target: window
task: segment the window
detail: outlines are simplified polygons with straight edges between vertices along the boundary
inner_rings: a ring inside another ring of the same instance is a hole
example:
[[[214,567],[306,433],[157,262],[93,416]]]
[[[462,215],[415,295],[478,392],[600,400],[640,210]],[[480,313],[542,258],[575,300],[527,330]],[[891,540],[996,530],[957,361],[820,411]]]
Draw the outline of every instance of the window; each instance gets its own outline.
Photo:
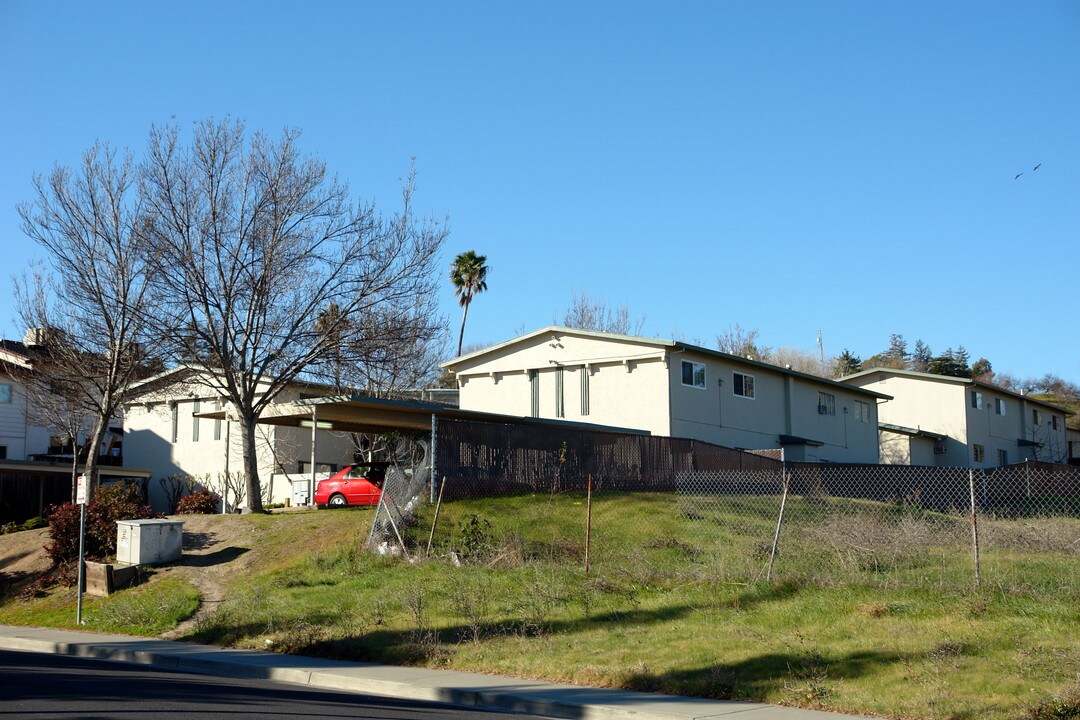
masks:
[[[531,395],[530,410],[531,417],[539,417],[539,370],[529,370],[530,390]]]
[[[7,460],[7,445],[0,445],[0,460]]]
[[[1006,404],[1004,400],[1000,398],[995,398],[995,410],[996,414],[1002,416],[1006,415]]]
[[[835,396],[829,393],[819,392],[818,401],[818,414],[825,415],[835,415]]]
[[[688,386],[702,388],[706,388],[706,376],[704,364],[687,361],[682,361],[682,384]]]
[[[558,418],[565,418],[564,395],[564,368],[560,366],[556,368],[555,387],[555,416]]]
[[[999,449],[997,452],[997,460],[999,466],[1004,466],[1008,464],[1008,455],[1007,451],[1003,449]]]
[[[197,415],[200,411],[200,401],[196,399],[193,403],[193,411],[192,438],[193,442],[199,442],[200,424],[200,419]]]
[[[1051,415],[1051,419],[1052,429],[1055,430],[1059,430],[1059,417],[1055,415]]]
[[[171,406],[171,442],[175,444],[178,440],[178,403],[172,401]]]
[[[971,406],[972,408],[981,410],[983,407],[983,397],[982,393],[978,391],[972,390],[971,393]]]
[[[870,423],[870,403],[859,401],[855,401],[854,408],[855,421],[862,423]]]
[[[1039,425],[1041,422],[1041,414],[1039,410],[1032,408],[1032,419],[1033,425]]]
[[[0,403],[12,403],[12,386],[9,384],[0,384]]]
[[[736,372],[733,375],[734,395],[752,399],[755,398],[754,376]]]
[[[215,419],[214,424],[214,440],[217,441],[221,440],[221,429],[222,421],[219,419]],[[214,408],[216,412],[222,410],[222,402],[220,398],[215,400]]]
[[[585,416],[589,415],[589,394],[590,370],[588,366],[581,367],[581,415]]]
[[[983,445],[979,444],[973,444],[973,458],[975,462],[983,462],[985,458],[985,449]]]
[[[336,465],[319,462],[315,466],[315,473],[325,473],[329,474],[337,471]],[[310,460],[297,460],[298,472],[300,474],[310,474],[311,470],[311,464]]]

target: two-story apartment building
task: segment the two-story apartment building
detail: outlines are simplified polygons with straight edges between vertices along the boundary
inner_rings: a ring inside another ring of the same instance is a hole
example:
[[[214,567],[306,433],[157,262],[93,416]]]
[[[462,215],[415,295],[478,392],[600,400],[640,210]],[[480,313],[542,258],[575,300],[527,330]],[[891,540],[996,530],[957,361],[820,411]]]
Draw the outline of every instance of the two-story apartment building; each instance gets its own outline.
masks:
[[[1065,421],[1070,412],[1041,400],[970,379],[891,369],[877,368],[841,378],[842,383],[890,395],[893,399],[879,407],[882,462],[889,463],[984,468],[1031,460],[1064,463],[1068,457]]]
[[[212,381],[211,371],[177,367],[148,379],[134,386],[130,401],[125,407],[125,455],[127,462],[151,470],[150,503],[159,510],[167,505],[160,479],[172,476],[190,476],[218,481],[221,474],[243,470],[242,441],[239,426],[226,419],[200,418],[201,413],[229,408]],[[293,497],[293,481],[306,492],[311,470],[311,429],[260,424],[255,428],[260,479],[270,491],[262,498],[265,503],[280,502]],[[354,442],[348,434],[317,430],[316,470],[324,474],[352,462],[354,457]],[[285,403],[330,394],[326,386],[295,382],[276,397],[273,403]]]
[[[787,459],[830,462],[871,463],[878,462],[877,407],[887,396],[877,391],[847,385],[784,368],[680,342],[550,326],[441,364],[458,379],[461,409],[513,415],[572,420],[647,431],[657,435],[691,438],[744,450],[784,448]]]

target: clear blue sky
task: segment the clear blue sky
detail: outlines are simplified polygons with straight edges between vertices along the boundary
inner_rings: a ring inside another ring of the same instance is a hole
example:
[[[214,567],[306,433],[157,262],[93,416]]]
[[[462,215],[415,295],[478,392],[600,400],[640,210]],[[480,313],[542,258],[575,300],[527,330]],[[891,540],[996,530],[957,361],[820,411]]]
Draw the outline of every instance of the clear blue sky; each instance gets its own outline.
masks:
[[[31,175],[71,163],[97,138],[141,151],[150,124],[231,115],[274,133],[286,125],[303,128],[303,145],[350,183],[353,193],[392,208],[398,181],[415,155],[419,179],[418,207],[451,220],[445,261],[472,248],[490,258],[490,288],[470,310],[465,343],[496,342],[556,321],[576,287],[645,316],[644,334],[712,343],[733,322],[759,330],[764,344],[814,349],[819,328],[829,354],[849,348],[864,358],[884,349],[894,331],[939,350],[959,345],[1020,377],[1051,372],[1080,382],[1077,278],[1080,265],[1080,3],[1074,2],[531,2],[1,2],[0,9],[0,241],[8,276],[39,254],[19,230],[14,204],[31,198]],[[0,294],[0,320],[6,336],[18,334],[9,290]],[[460,316],[447,282],[442,304],[454,330]]]

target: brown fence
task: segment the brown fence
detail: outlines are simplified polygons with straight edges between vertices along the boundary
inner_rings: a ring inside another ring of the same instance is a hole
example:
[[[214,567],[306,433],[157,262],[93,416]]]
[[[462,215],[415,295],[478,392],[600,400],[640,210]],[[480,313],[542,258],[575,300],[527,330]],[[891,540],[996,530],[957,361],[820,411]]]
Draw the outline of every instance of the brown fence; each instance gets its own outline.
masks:
[[[678,473],[714,470],[774,471],[780,478],[782,464],[771,458],[688,439],[616,433],[546,426],[527,426],[440,419],[437,430],[436,475],[447,479],[445,499],[498,496],[523,492],[583,492],[590,478],[595,491],[675,491]]]

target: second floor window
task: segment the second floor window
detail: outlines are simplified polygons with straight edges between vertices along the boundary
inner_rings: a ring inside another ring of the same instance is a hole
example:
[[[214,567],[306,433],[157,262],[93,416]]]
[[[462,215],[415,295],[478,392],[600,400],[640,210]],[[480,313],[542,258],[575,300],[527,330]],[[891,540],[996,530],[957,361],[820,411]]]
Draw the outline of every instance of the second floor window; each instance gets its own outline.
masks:
[[[995,411],[997,415],[1005,416],[1006,412],[1006,405],[1004,400],[998,397],[995,401]]]
[[[856,422],[865,423],[870,423],[870,407],[869,403],[859,401],[855,401],[854,406],[854,414]]]
[[[835,396],[832,394],[821,392],[818,398],[818,414],[825,415],[835,415]]]
[[[972,408],[981,410],[983,407],[983,397],[982,393],[978,391],[972,390],[971,393],[971,406]]]
[[[682,361],[682,384],[688,386],[702,388],[706,388],[706,374],[704,364],[687,361]]]
[[[983,445],[979,444],[973,444],[973,460],[976,462],[983,462],[985,458],[985,449]]]
[[[734,395],[752,399],[756,396],[755,395],[754,376],[736,372],[733,375]]]

